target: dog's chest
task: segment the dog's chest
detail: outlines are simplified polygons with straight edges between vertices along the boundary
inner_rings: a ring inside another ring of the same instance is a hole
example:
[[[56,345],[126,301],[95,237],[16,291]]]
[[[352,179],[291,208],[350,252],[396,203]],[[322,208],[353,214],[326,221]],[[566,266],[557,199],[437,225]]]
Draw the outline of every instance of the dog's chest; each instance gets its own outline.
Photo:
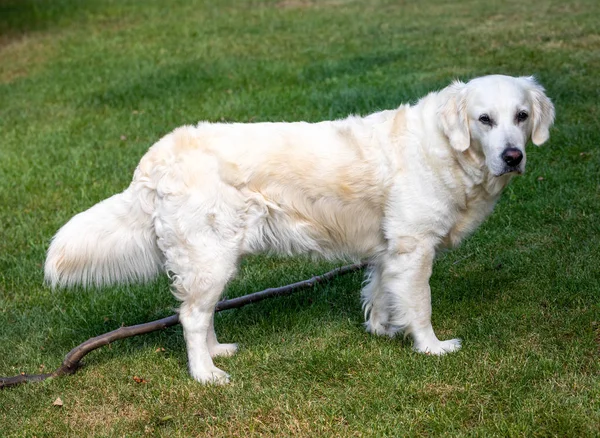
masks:
[[[456,247],[466,237],[476,230],[492,211],[499,197],[499,194],[493,195],[487,192],[481,187],[477,187],[465,196],[465,203],[456,209],[456,214],[454,223],[443,240],[443,247]]]

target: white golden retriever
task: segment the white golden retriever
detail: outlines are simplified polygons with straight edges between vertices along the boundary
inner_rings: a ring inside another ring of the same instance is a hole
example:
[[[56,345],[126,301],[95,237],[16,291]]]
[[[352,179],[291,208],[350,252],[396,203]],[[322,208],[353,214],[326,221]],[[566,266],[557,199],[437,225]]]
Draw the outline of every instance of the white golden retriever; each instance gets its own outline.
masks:
[[[412,336],[416,351],[439,355],[460,349],[460,340],[438,341],[431,324],[430,276],[435,253],[439,248],[453,247],[477,227],[492,210],[504,187],[514,175],[525,171],[525,145],[530,137],[537,146],[547,141],[554,118],[554,107],[534,78],[493,75],[474,79],[467,83],[457,82],[412,104],[362,117],[316,123],[201,124],[178,128],[153,145],[139,163],[129,188],[73,217],[55,236],[46,255],[45,278],[52,286],[97,285],[149,280],[165,270],[172,275],[175,296],[182,301],[180,312],[187,348],[191,376],[202,383],[227,383],[230,376],[213,364],[212,356],[235,354],[236,344],[219,344],[213,328],[214,308],[227,282],[234,276],[241,256],[268,251],[286,255],[310,253],[330,258],[368,259],[370,266],[362,295],[369,333],[391,336],[400,330]]]

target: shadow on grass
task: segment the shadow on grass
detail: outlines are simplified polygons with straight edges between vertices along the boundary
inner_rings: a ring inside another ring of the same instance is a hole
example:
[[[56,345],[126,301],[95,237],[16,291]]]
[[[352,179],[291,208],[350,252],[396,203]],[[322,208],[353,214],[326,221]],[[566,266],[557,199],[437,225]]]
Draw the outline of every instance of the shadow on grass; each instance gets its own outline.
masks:
[[[13,37],[32,32],[44,30],[66,23],[72,22],[74,17],[93,6],[94,2],[90,1],[64,0],[0,0],[0,33],[4,38],[9,37]]]
[[[178,304],[171,296],[169,283],[166,277],[161,277],[158,281],[146,286],[119,287],[104,291],[98,290],[85,291],[81,290],[58,291],[54,294],[36,302],[35,310],[26,316],[18,315],[4,315],[12,330],[18,331],[20,342],[33,350],[41,350],[49,353],[36,353],[44,363],[60,362],[71,349],[90,338],[112,331],[122,325],[133,325],[151,321],[173,314]],[[244,346],[269,341],[273,336],[291,338],[300,326],[314,326],[314,321],[337,323],[351,319],[361,324],[358,288],[363,274],[357,272],[316,287],[299,291],[290,296],[275,298],[238,309],[234,309],[219,313],[215,321],[217,333],[223,341],[241,342]],[[104,347],[84,359],[88,364],[102,364],[115,357],[158,346],[165,348],[185,366],[185,348],[181,326],[122,340],[111,347]],[[251,291],[240,292],[240,283],[233,285],[237,290],[234,296],[252,292],[266,287],[280,285],[275,271],[262,280],[264,284]],[[15,361],[11,365],[21,369],[20,358],[15,357]]]
[[[318,113],[322,117],[341,117],[351,114],[364,114],[384,109],[394,108],[405,102],[421,97],[429,91],[444,86],[447,79],[445,75],[428,72],[417,74],[407,63],[408,52],[391,53],[316,62],[298,68],[290,64],[260,59],[238,59],[200,60],[153,69],[147,74],[131,75],[109,88],[86,97],[83,106],[134,109],[144,106],[151,108],[203,107],[202,100],[214,111],[215,105],[225,106],[230,114],[249,114],[274,118],[289,116],[290,111]],[[373,80],[380,70],[393,70],[397,80],[393,83]],[[207,120],[218,120],[219,113],[210,115]]]

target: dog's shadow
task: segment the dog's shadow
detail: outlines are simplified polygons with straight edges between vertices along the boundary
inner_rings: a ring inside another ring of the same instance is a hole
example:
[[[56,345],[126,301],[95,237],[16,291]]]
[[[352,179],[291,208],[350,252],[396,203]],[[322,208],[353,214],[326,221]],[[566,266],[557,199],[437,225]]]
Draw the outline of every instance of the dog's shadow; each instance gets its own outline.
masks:
[[[215,328],[220,341],[239,343],[242,355],[245,348],[267,350],[278,344],[297,344],[298,339],[310,343],[312,339],[326,339],[330,333],[342,327],[354,333],[364,333],[365,338],[376,339],[380,342],[411,343],[400,335],[393,339],[374,337],[364,331],[364,317],[360,301],[360,291],[364,277],[363,271],[357,271],[308,288],[299,290],[290,295],[271,298],[261,302],[217,313],[215,320]],[[123,326],[139,324],[168,316],[174,312],[179,303],[171,296],[169,280],[164,276],[151,284],[142,286],[127,286],[92,291],[70,290],[59,292],[55,299],[61,301],[63,307],[72,308],[63,315],[61,325],[69,329],[54,332],[51,340],[53,352],[64,350],[64,355],[78,343]],[[335,266],[315,263],[305,259],[283,259],[268,257],[250,257],[248,261],[243,262],[238,277],[232,281],[224,293],[224,298],[233,298],[268,288],[282,286],[318,275]],[[480,273],[474,272],[449,281],[451,274],[441,273],[432,279],[434,314],[442,316],[452,308],[451,302],[470,306],[483,300],[492,302],[506,285],[502,271],[494,268],[496,275],[485,285],[481,284]],[[105,364],[124,354],[165,349],[163,355],[177,362],[183,371],[187,368],[186,348],[181,325],[119,341],[113,348],[102,348],[100,354],[95,353],[83,359],[83,363],[95,366]],[[464,292],[478,290],[482,295]],[[307,356],[306,361],[319,359]],[[437,268],[445,269],[448,262]],[[289,359],[280,359],[287,364]]]
[[[215,329],[221,342],[237,342],[244,348],[297,337],[299,329],[313,331],[321,326],[334,325],[352,320],[357,329],[362,329],[362,312],[360,306],[360,289],[363,276],[362,271],[357,271],[308,288],[300,289],[290,295],[275,297],[239,308],[218,312],[215,318]],[[52,298],[54,307],[62,309],[48,323],[56,326],[44,343],[44,349],[66,353],[88,339],[107,333],[120,327],[140,324],[166,317],[174,313],[179,304],[170,293],[170,280],[162,275],[157,281],[147,285],[124,286],[85,291],[80,289],[56,291]],[[233,298],[273,287],[283,286],[321,274],[335,266],[328,264],[317,264],[301,259],[277,259],[269,257],[252,257],[250,261],[242,264],[240,275],[232,281],[224,292],[224,298]],[[165,349],[167,355],[181,363],[182,369],[187,369],[186,349],[181,326],[177,326],[117,341],[111,348],[104,347],[84,358],[82,362],[88,364],[103,364],[120,355],[147,350]]]

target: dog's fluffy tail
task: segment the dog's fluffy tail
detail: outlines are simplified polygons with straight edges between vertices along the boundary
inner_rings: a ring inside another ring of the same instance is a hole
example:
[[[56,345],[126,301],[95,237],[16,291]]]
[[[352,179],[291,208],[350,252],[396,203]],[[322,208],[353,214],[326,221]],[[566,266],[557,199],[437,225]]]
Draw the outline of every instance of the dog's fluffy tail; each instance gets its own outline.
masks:
[[[81,285],[85,286],[147,281],[155,277],[160,271],[163,265],[162,254],[157,245],[151,214],[151,205],[147,202],[142,206],[144,200],[131,186],[130,188],[99,203],[74,217],[60,229],[53,239],[48,251],[45,266],[45,279],[52,287]]]

